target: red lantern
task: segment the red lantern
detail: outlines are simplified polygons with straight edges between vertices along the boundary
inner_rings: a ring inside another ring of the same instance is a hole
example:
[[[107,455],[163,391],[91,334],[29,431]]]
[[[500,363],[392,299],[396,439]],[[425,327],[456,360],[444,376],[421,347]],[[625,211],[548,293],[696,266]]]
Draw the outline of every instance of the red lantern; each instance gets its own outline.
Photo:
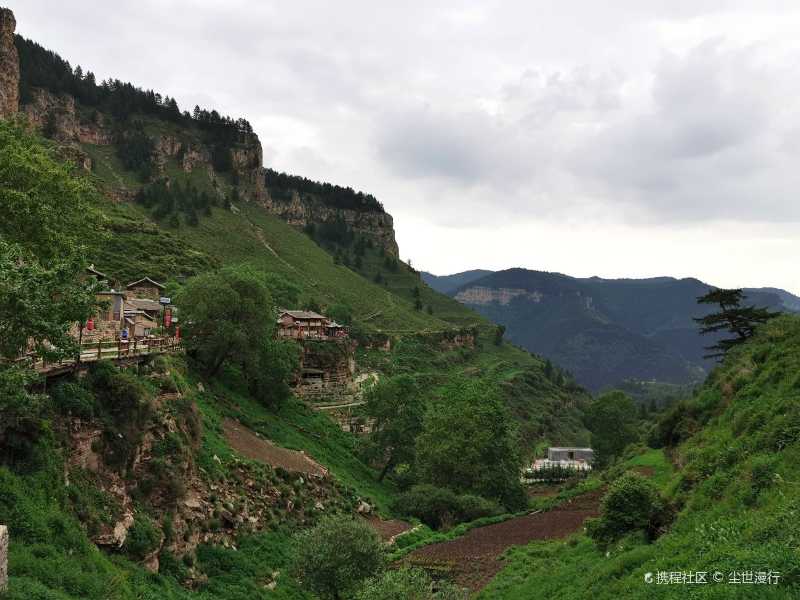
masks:
[[[176,326],[175,332],[175,336],[176,340],[180,340],[180,327],[178,326]]]
[[[86,329],[89,331],[93,331],[94,329],[94,323],[93,319],[89,318],[86,324]]]

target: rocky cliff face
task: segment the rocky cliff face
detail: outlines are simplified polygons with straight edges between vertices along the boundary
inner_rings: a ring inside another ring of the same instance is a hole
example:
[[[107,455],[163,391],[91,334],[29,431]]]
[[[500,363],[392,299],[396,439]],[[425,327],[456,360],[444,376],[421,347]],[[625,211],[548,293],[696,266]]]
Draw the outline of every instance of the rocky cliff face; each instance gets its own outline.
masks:
[[[170,532],[169,537],[163,531],[146,556],[139,557],[141,564],[153,573],[159,571],[159,555],[163,549],[176,556],[192,555],[200,544],[212,544],[235,548],[238,535],[255,533],[275,526],[277,520],[305,525],[328,507],[341,507],[357,501],[343,497],[327,473],[312,472],[288,465],[282,470],[229,457],[224,460],[214,455],[213,460],[220,468],[221,477],[211,478],[197,463],[202,435],[202,422],[197,407],[180,393],[162,391],[151,403],[152,416],[143,430],[129,429],[126,434],[139,442],[130,451],[130,461],[124,466],[109,464],[109,440],[117,436],[97,420],[71,419],[63,423],[63,438],[69,441],[66,449],[65,482],[68,491],[75,486],[93,486],[103,498],[103,512],[95,514],[81,506],[75,506],[91,539],[98,546],[117,551],[124,546],[130,529],[147,513]],[[198,583],[202,575],[189,568],[187,584]],[[79,498],[79,494],[71,493],[70,498]],[[252,435],[261,444],[267,443]]]
[[[45,132],[48,137],[62,143],[72,144],[85,143],[99,145],[107,145],[113,143],[113,136],[110,119],[98,111],[94,111],[89,115],[81,115],[77,109],[76,102],[73,97],[65,94],[57,96],[45,90],[38,89],[33,92],[33,101],[20,107],[33,126]]]
[[[244,145],[234,148],[231,153],[232,169],[236,176],[240,191],[253,200],[260,203],[265,203],[267,196],[263,168],[263,160],[262,147],[257,136],[253,133]]]
[[[0,8],[0,118],[6,118],[17,113],[19,106],[19,62],[18,53],[14,41],[14,34],[16,23],[13,13],[5,8]]]
[[[34,89],[23,107],[19,103],[19,59],[14,40],[15,20],[11,10],[0,9],[0,119],[22,110],[31,125],[48,137],[60,143],[65,156],[89,171],[94,165],[83,144],[98,146],[113,145],[120,132],[125,136],[125,125],[116,122],[111,115],[81,105],[68,94],[55,94],[45,89]],[[356,234],[370,239],[395,258],[399,254],[391,216],[381,210],[355,210],[332,208],[316,197],[294,192],[289,201],[272,198],[266,185],[262,148],[257,135],[251,133],[244,142],[234,145],[230,151],[231,174],[241,200],[258,203],[268,211],[297,228],[341,220]],[[196,131],[188,128],[184,131],[171,129],[169,133],[154,135],[154,177],[166,177],[168,163],[177,161],[184,172],[203,170],[222,195],[224,186],[216,185],[223,175],[214,169],[213,150]],[[115,181],[103,189],[112,200],[119,201],[129,199],[136,190],[124,189]]]
[[[331,221],[341,218],[354,233],[370,238],[392,256],[398,256],[399,251],[393,227],[393,219],[388,213],[375,211],[361,211],[331,208],[322,203],[311,198],[302,199],[298,193],[293,193],[291,200],[287,202],[273,199],[267,191],[264,205],[267,210],[292,225],[299,227],[304,227],[310,223],[318,224]]]
[[[460,302],[470,305],[486,305],[496,302],[503,306],[507,305],[514,299],[518,297],[523,297],[533,302],[539,303],[543,296],[540,292],[535,291],[529,292],[523,289],[509,288],[497,288],[497,289],[481,286],[474,286],[459,292],[454,298]]]

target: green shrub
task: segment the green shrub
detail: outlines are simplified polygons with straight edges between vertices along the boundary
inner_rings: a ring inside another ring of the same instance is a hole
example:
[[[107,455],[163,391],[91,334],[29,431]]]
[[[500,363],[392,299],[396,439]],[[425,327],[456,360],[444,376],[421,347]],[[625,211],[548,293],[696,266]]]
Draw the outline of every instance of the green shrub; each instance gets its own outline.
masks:
[[[504,513],[503,509],[497,502],[474,495],[469,494],[459,495],[448,489],[426,484],[419,484],[397,496],[394,506],[394,510],[399,513],[417,518],[427,525],[436,529],[448,527],[458,522],[468,521],[489,516],[494,516]]]
[[[761,455],[754,458],[751,463],[749,476],[750,484],[750,492],[746,499],[747,504],[754,504],[762,491],[772,486],[775,478],[775,459],[771,456],[765,455]]]
[[[96,409],[96,400],[91,390],[77,382],[65,382],[56,386],[50,393],[55,408],[62,414],[69,415],[85,419],[90,419],[94,417]]]
[[[394,503],[394,510],[401,514],[416,517],[428,526],[437,529],[443,526],[452,525],[456,520],[459,507],[457,495],[448,489],[426,484],[420,484],[413,487],[409,490],[398,495]]]
[[[15,367],[0,369],[0,463],[18,467],[31,460],[34,448],[48,427],[45,417],[45,395],[28,393],[27,389],[36,379],[35,373]]]
[[[190,575],[184,560],[180,560],[172,553],[164,548],[159,554],[159,574],[170,576],[180,582],[186,579]],[[191,556],[187,554],[184,558]]]
[[[503,508],[496,502],[479,496],[469,494],[465,494],[458,497],[458,513],[460,521],[470,521],[481,518],[500,515],[504,512]]]
[[[141,560],[154,551],[160,543],[161,539],[161,534],[151,519],[144,515],[138,514],[133,525],[129,530],[123,546],[123,550],[127,555],[136,560]]]
[[[467,600],[468,592],[447,582],[434,582],[425,571],[415,568],[404,568],[397,570],[389,570],[366,581],[361,589],[355,596],[355,600]]]
[[[110,361],[101,361],[93,365],[86,379],[96,399],[96,408],[105,426],[104,434],[105,448],[105,461],[108,465],[118,469],[124,469],[130,463],[135,449],[141,441],[142,435],[153,413],[151,402],[152,392],[142,381],[132,374],[119,369]]]
[[[305,588],[324,598],[339,598],[356,590],[364,579],[373,576],[383,568],[385,563],[385,551],[383,543],[374,531],[362,520],[357,520],[344,516],[323,518],[313,529],[302,532],[295,537],[295,555],[292,567],[292,572]]]
[[[654,537],[663,522],[664,503],[655,485],[640,475],[628,472],[611,484],[601,503],[601,517],[587,521],[587,533],[601,545],[605,545],[633,531],[645,531],[650,537]]]

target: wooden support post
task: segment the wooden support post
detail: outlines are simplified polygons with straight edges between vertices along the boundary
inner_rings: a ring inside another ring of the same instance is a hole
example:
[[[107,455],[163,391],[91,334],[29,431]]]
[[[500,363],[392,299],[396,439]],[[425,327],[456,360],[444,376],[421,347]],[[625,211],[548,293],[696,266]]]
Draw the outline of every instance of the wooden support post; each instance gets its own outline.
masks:
[[[98,341],[97,359],[99,362],[102,358],[102,341]]]
[[[8,587],[8,569],[7,571],[8,559],[9,537],[7,527],[4,525],[0,525],[0,595],[7,591]]]

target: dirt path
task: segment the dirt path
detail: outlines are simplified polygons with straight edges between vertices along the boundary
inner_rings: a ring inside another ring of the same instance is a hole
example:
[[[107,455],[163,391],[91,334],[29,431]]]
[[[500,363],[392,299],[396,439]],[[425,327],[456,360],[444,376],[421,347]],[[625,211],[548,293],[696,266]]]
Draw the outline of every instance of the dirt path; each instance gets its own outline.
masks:
[[[252,431],[233,419],[224,419],[223,428],[226,439],[232,448],[247,458],[260,461],[275,467],[281,467],[289,471],[322,476],[328,475],[327,469],[302,452],[291,450],[274,445],[273,443],[258,436]]]
[[[426,546],[410,554],[404,561],[414,565],[446,572],[453,581],[474,591],[480,590],[499,572],[503,565],[499,557],[504,551],[513,546],[524,545],[532,541],[562,538],[580,530],[586,518],[597,516],[603,490],[597,490],[575,498],[550,511],[518,517],[501,523],[473,529],[460,538],[450,541]]]

